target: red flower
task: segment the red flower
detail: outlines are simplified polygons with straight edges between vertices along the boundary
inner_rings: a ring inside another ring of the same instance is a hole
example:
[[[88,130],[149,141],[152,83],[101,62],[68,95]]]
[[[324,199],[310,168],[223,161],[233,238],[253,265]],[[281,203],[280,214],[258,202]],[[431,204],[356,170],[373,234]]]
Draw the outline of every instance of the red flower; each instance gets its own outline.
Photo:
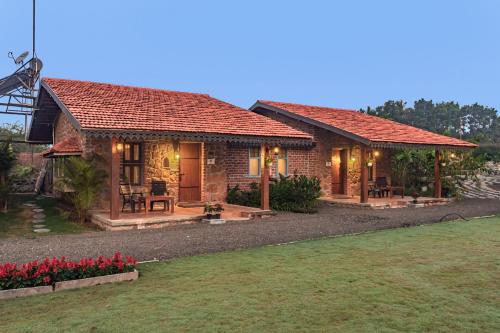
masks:
[[[43,279],[43,282],[47,284],[49,284],[51,280],[49,276],[45,276]]]

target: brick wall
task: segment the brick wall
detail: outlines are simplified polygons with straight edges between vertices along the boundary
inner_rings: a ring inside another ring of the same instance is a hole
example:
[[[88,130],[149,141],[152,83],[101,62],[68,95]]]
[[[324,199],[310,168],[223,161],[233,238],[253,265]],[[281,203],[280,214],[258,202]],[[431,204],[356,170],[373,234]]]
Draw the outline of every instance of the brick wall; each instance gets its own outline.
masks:
[[[77,130],[71,124],[66,116],[61,111],[55,121],[54,132],[53,134],[54,138],[54,144],[55,144],[67,138],[75,136],[79,136],[79,134]]]
[[[292,127],[312,135],[314,139],[315,144],[313,148],[308,150],[302,150],[302,155],[298,154],[299,158],[303,157],[307,160],[304,174],[311,176],[315,175],[320,179],[323,192],[326,196],[332,193],[332,171],[331,167],[332,159],[332,150],[335,148],[344,148],[349,150],[347,155],[348,171],[344,179],[344,188],[347,195],[359,194],[359,178],[360,174],[359,163],[359,150],[358,143],[354,141],[326,130],[280,114],[266,109],[259,108],[256,112],[288,125]],[[355,159],[354,163],[351,158]]]

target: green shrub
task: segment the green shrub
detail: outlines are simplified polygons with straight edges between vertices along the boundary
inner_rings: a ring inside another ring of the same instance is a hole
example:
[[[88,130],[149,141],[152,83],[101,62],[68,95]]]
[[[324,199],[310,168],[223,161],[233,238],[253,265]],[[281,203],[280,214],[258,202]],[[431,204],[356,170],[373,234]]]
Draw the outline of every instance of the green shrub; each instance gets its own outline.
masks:
[[[238,184],[232,188],[228,187],[228,191],[226,200],[228,204],[233,204],[252,207],[260,207],[260,190],[257,183],[250,183],[250,190],[241,190]]]
[[[64,162],[64,175],[60,182],[74,192],[68,194],[74,209],[74,214],[77,221],[81,223],[85,222],[88,218],[89,211],[99,198],[107,175],[106,172],[98,167],[98,160],[96,156],[86,159],[79,157],[74,156],[67,158]]]
[[[305,213],[314,213],[317,205],[317,200],[320,196],[321,192],[320,182],[317,177],[309,177],[302,175],[295,175],[291,177],[285,177],[281,175],[277,181],[270,184],[270,206],[273,210],[282,211],[289,211]],[[231,204],[234,204],[253,207],[260,207],[260,189],[256,183],[252,183],[249,190],[241,190],[238,185],[232,188],[228,187],[228,193],[226,201]]]

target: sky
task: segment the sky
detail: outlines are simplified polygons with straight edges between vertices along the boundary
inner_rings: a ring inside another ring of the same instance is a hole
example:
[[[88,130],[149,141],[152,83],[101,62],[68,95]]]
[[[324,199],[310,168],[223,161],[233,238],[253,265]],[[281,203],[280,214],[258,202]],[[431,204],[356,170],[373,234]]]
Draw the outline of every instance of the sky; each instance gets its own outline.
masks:
[[[52,0],[37,0],[37,53],[44,63],[42,76],[84,80],[193,92],[202,92],[247,109],[258,99],[356,109],[380,105],[389,99],[406,100],[411,105],[420,98],[442,101],[454,100],[462,104],[479,103],[500,109],[500,1],[475,0],[364,1],[233,1],[88,0],[82,1]],[[0,0],[0,77],[10,74],[16,67],[6,54],[12,50],[16,55],[31,48],[31,0]],[[0,123],[23,119],[0,116]]]

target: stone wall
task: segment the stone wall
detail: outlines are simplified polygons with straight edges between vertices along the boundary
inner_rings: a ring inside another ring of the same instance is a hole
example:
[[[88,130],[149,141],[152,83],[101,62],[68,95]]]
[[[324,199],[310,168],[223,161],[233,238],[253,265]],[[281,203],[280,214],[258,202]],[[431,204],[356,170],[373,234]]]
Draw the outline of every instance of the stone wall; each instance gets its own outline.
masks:
[[[144,176],[143,174],[144,185],[150,188],[152,180],[159,180],[166,181],[168,185],[170,195],[172,195],[178,198],[179,176],[179,160],[176,159],[175,155],[174,144],[172,140],[156,140],[154,141],[147,141],[143,143],[144,159]]]

